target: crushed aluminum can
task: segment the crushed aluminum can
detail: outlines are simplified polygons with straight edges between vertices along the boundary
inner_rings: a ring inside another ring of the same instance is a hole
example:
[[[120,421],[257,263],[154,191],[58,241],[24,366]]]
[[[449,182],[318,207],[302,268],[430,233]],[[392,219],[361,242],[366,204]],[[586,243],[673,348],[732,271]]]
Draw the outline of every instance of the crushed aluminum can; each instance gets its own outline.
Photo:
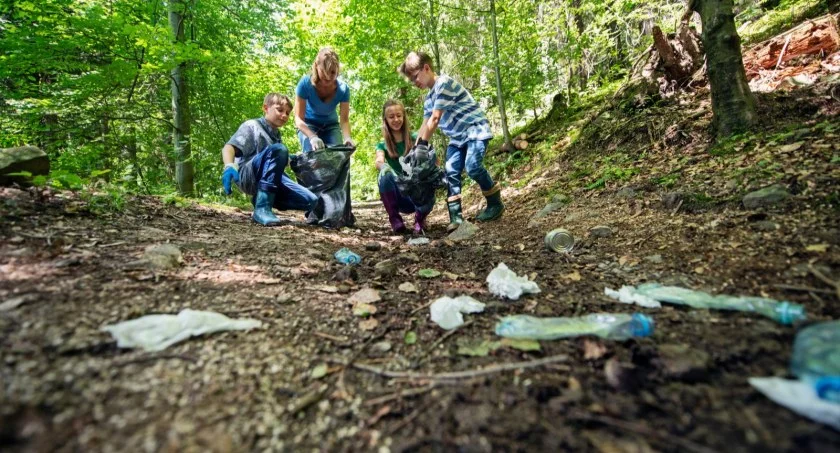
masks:
[[[561,228],[553,230],[546,234],[544,241],[547,248],[558,253],[563,252],[571,252],[573,249],[575,244],[575,240],[572,234],[568,230]]]

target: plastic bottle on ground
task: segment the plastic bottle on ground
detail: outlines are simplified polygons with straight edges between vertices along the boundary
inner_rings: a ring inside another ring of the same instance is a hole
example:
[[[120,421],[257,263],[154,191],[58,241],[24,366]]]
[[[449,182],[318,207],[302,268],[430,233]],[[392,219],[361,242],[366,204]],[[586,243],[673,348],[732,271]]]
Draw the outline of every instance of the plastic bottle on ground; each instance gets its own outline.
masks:
[[[641,313],[627,314],[615,314],[599,313],[579,317],[539,318],[527,315],[517,315],[504,317],[497,324],[495,330],[496,334],[504,337],[525,339],[546,340],[591,335],[597,336],[608,339],[623,340],[633,337],[644,337],[652,335],[654,327],[653,319]]]
[[[337,251],[334,256],[338,262],[349,265],[360,263],[361,257],[357,254],[353,252],[349,249],[345,247]]]
[[[831,321],[808,326],[800,331],[795,338],[791,363],[791,372],[801,380],[813,386],[818,396],[822,399],[840,404],[840,321]]]
[[[785,301],[779,301],[767,298],[746,296],[712,295],[704,292],[673,286],[665,286],[655,283],[646,283],[636,287],[636,292],[662,302],[684,305],[699,309],[713,309],[755,312],[785,325],[789,325],[806,318],[803,306]]]

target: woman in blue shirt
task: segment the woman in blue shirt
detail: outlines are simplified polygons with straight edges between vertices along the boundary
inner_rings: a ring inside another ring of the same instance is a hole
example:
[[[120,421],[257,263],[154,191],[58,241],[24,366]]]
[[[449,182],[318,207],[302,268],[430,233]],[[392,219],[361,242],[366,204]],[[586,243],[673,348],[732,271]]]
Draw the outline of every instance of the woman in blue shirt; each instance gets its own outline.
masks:
[[[337,53],[332,49],[327,47],[320,50],[313,64],[311,73],[303,76],[296,87],[295,124],[303,151],[308,152],[330,146],[344,144],[355,148],[351,135],[349,120],[349,106],[350,90],[347,84],[337,79],[340,67]],[[338,105],[339,115],[335,114]]]

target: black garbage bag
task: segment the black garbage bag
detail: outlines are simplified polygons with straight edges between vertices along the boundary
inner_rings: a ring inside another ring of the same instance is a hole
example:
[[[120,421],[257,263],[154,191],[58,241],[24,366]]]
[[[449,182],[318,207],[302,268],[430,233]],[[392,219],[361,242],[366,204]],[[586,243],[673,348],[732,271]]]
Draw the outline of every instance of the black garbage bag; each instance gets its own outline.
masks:
[[[329,147],[321,150],[297,154],[290,157],[290,167],[294,172],[298,182],[318,196],[318,201],[314,210],[307,215],[307,223],[314,224],[330,228],[340,228],[344,226],[354,226],[355,218],[351,210],[350,179],[350,156],[355,152],[355,148],[341,145]]]
[[[403,172],[397,175],[396,184],[401,194],[408,196],[416,206],[427,206],[433,204],[435,199],[435,190],[445,186],[445,175],[443,169],[437,165],[435,151],[430,148],[427,153],[415,151],[406,156],[400,157],[399,161],[403,168]]]

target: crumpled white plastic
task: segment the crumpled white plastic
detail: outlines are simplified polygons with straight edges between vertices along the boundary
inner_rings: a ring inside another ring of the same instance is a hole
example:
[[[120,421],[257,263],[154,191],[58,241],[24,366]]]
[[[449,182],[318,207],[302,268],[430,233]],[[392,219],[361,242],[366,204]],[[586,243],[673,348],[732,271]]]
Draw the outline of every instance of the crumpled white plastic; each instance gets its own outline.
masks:
[[[488,275],[486,279],[490,292],[495,295],[502,297],[506,297],[513,300],[517,300],[521,295],[530,293],[532,294],[539,293],[540,289],[536,283],[525,277],[518,276],[503,263],[500,262],[496,268]]]
[[[797,413],[810,419],[828,425],[840,431],[840,404],[820,399],[811,385],[798,380],[791,380],[774,377],[762,378],[749,378],[749,384],[773,401]]]
[[[150,352],[160,351],[187,338],[220,331],[231,330],[248,330],[262,326],[260,321],[248,318],[242,319],[232,319],[215,312],[184,309],[177,315],[163,314],[143,316],[139,318],[110,325],[102,326],[101,331],[110,332],[117,341],[117,346],[121,348],[133,348],[138,347]]]
[[[443,328],[449,330],[456,328],[464,324],[464,319],[462,313],[482,313],[486,305],[469,296],[460,296],[456,298],[442,297],[434,301],[430,307],[431,320]]]
[[[661,308],[661,303],[658,301],[646,295],[637,292],[635,287],[626,285],[621,287],[618,291],[605,287],[604,294],[623,303],[628,304],[633,304],[644,307],[651,308]]]

